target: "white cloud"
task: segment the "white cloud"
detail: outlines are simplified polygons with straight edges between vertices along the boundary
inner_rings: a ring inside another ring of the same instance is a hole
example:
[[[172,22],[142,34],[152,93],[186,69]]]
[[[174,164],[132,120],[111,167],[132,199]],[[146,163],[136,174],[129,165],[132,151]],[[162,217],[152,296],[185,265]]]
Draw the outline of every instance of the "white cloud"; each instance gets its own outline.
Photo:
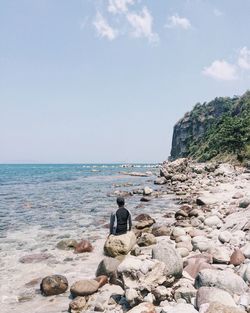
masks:
[[[250,50],[246,48],[248,47],[243,47],[240,51],[239,53],[238,62],[239,67],[245,70],[249,70],[250,68]]]
[[[138,38],[143,37],[147,38],[150,42],[157,42],[159,41],[159,37],[157,33],[154,33],[152,29],[153,25],[153,18],[149,11],[145,6],[139,14],[133,13],[128,13],[127,15],[127,19],[131,26],[133,27],[132,36]]]
[[[125,13],[128,11],[128,6],[134,4],[134,0],[108,0],[108,10],[109,12],[114,14]]]
[[[181,28],[185,30],[191,28],[191,24],[189,20],[187,18],[183,17],[181,17],[177,14],[168,18],[169,22],[169,23],[165,25],[165,27],[170,28]]]
[[[215,8],[213,12],[215,16],[219,17],[223,15],[223,14],[219,9]]]
[[[93,22],[93,26],[94,25],[99,36],[104,37],[105,37],[110,40],[114,40],[117,36],[118,35],[118,31],[110,26],[106,20],[101,14],[100,12],[97,12],[95,19]]]
[[[209,67],[205,67],[202,72],[205,75],[218,80],[223,80],[228,81],[237,79],[237,69],[235,65],[231,64],[224,60],[215,60]]]

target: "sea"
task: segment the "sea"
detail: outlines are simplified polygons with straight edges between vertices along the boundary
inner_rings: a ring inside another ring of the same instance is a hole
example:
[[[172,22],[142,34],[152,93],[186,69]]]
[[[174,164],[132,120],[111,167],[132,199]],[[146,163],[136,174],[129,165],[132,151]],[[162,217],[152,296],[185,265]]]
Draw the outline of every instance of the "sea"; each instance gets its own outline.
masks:
[[[108,234],[108,226],[110,214],[116,210],[116,195],[118,190],[129,191],[147,186],[157,189],[153,183],[154,179],[159,173],[158,164],[27,164],[9,165],[0,165],[0,301],[1,313],[15,312],[20,313],[49,313],[68,312],[69,293],[48,298],[40,295],[39,284],[43,277],[53,274],[61,274],[67,277],[70,284],[79,279],[94,277],[96,269],[103,256],[103,245]],[[148,213],[156,218],[161,217],[165,211],[175,207],[175,203],[168,196],[157,198],[147,203],[140,203],[141,195],[126,196],[126,207],[131,211],[133,216],[143,213]],[[56,245],[60,240],[69,238],[78,240],[85,239],[90,240],[94,247],[94,252],[75,255],[72,251],[57,250]],[[38,255],[38,260],[32,263],[21,263],[22,257]],[[131,172],[148,173],[147,177],[125,175]],[[41,255],[47,257],[38,261]]]

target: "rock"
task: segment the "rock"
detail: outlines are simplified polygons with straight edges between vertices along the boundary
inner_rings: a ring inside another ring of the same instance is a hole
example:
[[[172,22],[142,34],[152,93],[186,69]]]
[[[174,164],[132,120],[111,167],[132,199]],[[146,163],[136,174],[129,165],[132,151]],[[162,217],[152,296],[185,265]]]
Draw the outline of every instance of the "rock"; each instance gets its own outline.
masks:
[[[164,306],[163,309],[161,312],[162,313],[198,313],[198,311],[192,306],[194,305],[183,303],[179,303],[172,307],[169,306],[165,308]]]
[[[173,175],[171,179],[173,181],[177,181],[184,182],[189,178],[184,174],[177,174]]]
[[[238,308],[226,305],[216,302],[212,302],[211,304],[210,302],[208,309],[204,312],[209,313],[244,313],[245,311],[245,310]]]
[[[96,273],[96,276],[106,276],[112,279],[112,278],[116,278],[117,274],[117,269],[119,265],[121,262],[120,260],[110,257],[105,257],[100,263],[98,266]]]
[[[75,248],[77,245],[77,241],[72,239],[64,239],[60,241],[59,241],[56,246],[58,249],[63,250],[68,250],[75,249]]]
[[[172,232],[171,236],[174,238],[184,235],[186,235],[186,232],[183,228],[179,227],[175,227]]]
[[[174,294],[174,298],[177,302],[179,299],[183,299],[187,302],[185,303],[191,303],[193,297],[194,298],[195,298],[197,291],[192,285],[188,285],[190,286],[181,286],[176,289],[175,290]]]
[[[239,207],[242,208],[248,208],[248,207],[250,204],[250,198],[246,198],[242,200],[241,200],[239,204]]]
[[[171,227],[170,227],[166,225],[153,225],[152,232],[153,235],[157,237],[160,236],[170,236],[171,232]]]
[[[202,304],[213,302],[217,302],[221,304],[228,305],[233,307],[237,307],[236,306],[235,302],[230,294],[224,290],[219,289],[214,287],[202,287],[198,289],[196,299],[196,305],[199,309],[200,308]]]
[[[175,218],[177,219],[181,219],[186,218],[188,217],[188,213],[187,213],[183,210],[178,210],[175,214]]]
[[[188,214],[189,217],[197,217],[201,214],[200,210],[196,209],[192,209]]]
[[[201,252],[205,252],[207,251],[211,248],[212,244],[210,240],[207,237],[203,236],[195,236],[197,237],[193,237],[191,243],[192,241],[193,249],[194,251],[199,250]]]
[[[145,196],[141,198],[140,201],[143,202],[148,202],[152,199],[149,197]]]
[[[236,192],[232,197],[232,199],[239,199],[244,197],[244,194],[240,192]]]
[[[176,249],[178,253],[179,253],[182,258],[187,257],[189,254],[189,250],[187,248],[183,247],[180,247]]]
[[[70,302],[69,306],[69,310],[70,312],[74,311],[79,312],[77,311],[82,311],[84,308],[86,304],[86,300],[85,297],[81,297],[79,296],[77,297],[73,300]]]
[[[85,279],[86,280],[81,280],[76,282],[71,286],[70,291],[71,293],[74,297],[79,296],[86,296],[90,295],[94,293],[98,290],[99,286],[99,282],[95,280]]]
[[[178,249],[180,248],[184,248],[188,250],[190,253],[193,249],[193,247],[191,243],[192,242],[185,241],[187,242],[179,242],[176,244],[176,248]]]
[[[136,216],[135,221],[141,222],[144,221],[152,221],[153,219],[151,216],[145,213],[141,213],[143,214],[138,214],[140,215]]]
[[[156,312],[155,308],[153,304],[148,302],[144,302],[136,306],[127,312],[128,313],[156,313]]]
[[[250,243],[248,243],[245,245],[240,249],[243,253],[246,258],[250,258]]]
[[[136,242],[136,238],[135,234],[131,231],[130,231],[125,234],[117,236],[113,235],[110,235],[107,239],[104,246],[104,251],[107,256],[115,257],[121,255],[126,255],[134,246]]]
[[[181,277],[183,268],[183,262],[181,257],[178,253],[171,245],[163,241],[159,243],[152,249],[152,258],[161,261],[165,263],[167,268],[167,275],[169,275],[173,276],[177,278]]]
[[[206,205],[205,201],[203,199],[199,198],[196,199],[196,203],[199,207],[200,206]]]
[[[133,194],[142,195],[143,195],[143,189],[137,188],[138,189],[133,189],[132,193],[133,191]]]
[[[38,253],[36,254],[29,254],[24,256],[19,259],[19,262],[22,263],[28,264],[31,263],[37,263],[47,260],[52,257],[52,255],[47,253]]]
[[[172,296],[169,288],[167,288],[164,286],[158,286],[152,290],[152,292],[155,297],[157,301],[164,301],[168,299]]]
[[[248,290],[248,287],[242,278],[236,274],[232,272],[228,271],[223,271],[211,269],[204,269],[200,271],[196,277],[195,282],[195,287],[198,288],[205,286],[210,287],[216,287],[223,290],[227,291],[231,294],[241,294]]]
[[[222,226],[222,222],[217,215],[213,215],[208,217],[204,220],[204,224],[210,227],[217,226],[215,227],[220,227]]]
[[[136,289],[133,288],[129,288],[125,290],[125,296],[127,301],[131,306],[135,306],[136,305],[140,302],[141,298],[139,293],[138,293]]]
[[[135,227],[138,229],[142,229],[152,226],[155,222],[155,220],[153,219],[149,220],[143,220],[138,222]]]
[[[157,243],[156,239],[154,235],[149,233],[143,233],[139,239],[138,238],[137,244],[142,247],[145,246],[149,246]]]
[[[147,196],[152,194],[153,190],[154,189],[152,189],[147,186],[145,187],[144,187],[143,191],[143,195]]]
[[[245,282],[249,283],[250,281],[250,263],[246,263],[248,264],[242,264],[242,265],[239,270],[238,272],[240,276],[244,279]]]
[[[211,253],[212,253],[213,258],[213,262],[219,264],[229,264],[230,260],[230,256],[231,254],[229,250],[225,247],[223,246],[220,246],[213,248]]]
[[[230,258],[230,264],[234,264],[232,265],[237,266],[243,263],[244,263],[245,259],[245,257],[241,250],[240,249],[236,249],[233,253]]]
[[[222,243],[226,243],[230,242],[231,238],[232,238],[232,234],[228,231],[223,231],[219,234],[218,238]]]
[[[167,179],[164,177],[160,177],[156,178],[156,180],[154,182],[154,184],[159,185],[163,185],[167,183]]]
[[[106,284],[108,283],[108,276],[104,275],[100,275],[102,276],[98,276],[94,279],[99,283],[99,288],[100,288]]]
[[[93,247],[90,242],[86,240],[83,240],[81,241],[76,245],[75,250],[76,253],[91,252],[93,251]]]
[[[61,275],[53,275],[43,278],[43,279],[40,285],[40,289],[42,294],[45,296],[57,295],[65,292],[68,288],[68,283],[67,278]]]
[[[200,257],[192,257],[187,260],[187,264],[184,268],[184,272],[188,273],[192,278],[195,278],[200,271],[204,269],[210,269],[213,267],[208,263],[210,262],[209,258],[204,255],[201,254]],[[212,263],[212,258],[211,261]]]

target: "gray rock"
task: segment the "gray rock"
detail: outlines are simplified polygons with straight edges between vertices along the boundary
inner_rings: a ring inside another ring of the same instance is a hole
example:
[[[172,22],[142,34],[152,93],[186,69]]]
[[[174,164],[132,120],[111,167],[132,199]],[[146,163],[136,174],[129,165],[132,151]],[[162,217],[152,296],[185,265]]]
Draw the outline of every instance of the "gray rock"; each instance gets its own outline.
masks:
[[[156,239],[154,235],[149,233],[143,233],[139,239],[138,239],[137,243],[140,247],[154,245],[152,244],[156,244]]]
[[[198,288],[205,286],[208,287],[216,287],[223,290],[227,291],[231,294],[241,294],[248,290],[248,287],[242,278],[236,274],[232,272],[228,271],[223,271],[211,269],[204,269],[200,271],[196,277],[195,282],[195,287]]]
[[[154,184],[159,185],[163,185],[167,183],[167,179],[164,177],[160,177],[156,178],[156,180],[154,182]]]
[[[162,241],[153,248],[152,253],[152,258],[161,261],[165,263],[167,268],[167,274],[173,276],[177,278],[181,277],[183,269],[183,262],[181,257],[177,251],[169,244],[163,241]]]
[[[224,290],[218,288],[212,287],[202,287],[198,289],[198,290],[196,298],[196,305],[199,309],[200,308],[202,304],[213,302],[217,302],[222,304],[227,305],[234,307],[236,307],[236,306],[235,302],[230,294]]]
[[[226,243],[230,242],[231,238],[232,238],[232,234],[228,231],[223,231],[219,234],[218,238],[222,243]]]

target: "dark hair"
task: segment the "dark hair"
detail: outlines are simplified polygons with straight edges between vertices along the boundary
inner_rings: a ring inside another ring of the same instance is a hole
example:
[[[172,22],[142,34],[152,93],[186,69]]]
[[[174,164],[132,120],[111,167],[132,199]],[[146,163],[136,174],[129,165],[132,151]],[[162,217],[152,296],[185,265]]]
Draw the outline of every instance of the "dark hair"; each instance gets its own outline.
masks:
[[[125,199],[122,197],[118,197],[117,199],[117,203],[119,207],[124,206],[125,202]]]

